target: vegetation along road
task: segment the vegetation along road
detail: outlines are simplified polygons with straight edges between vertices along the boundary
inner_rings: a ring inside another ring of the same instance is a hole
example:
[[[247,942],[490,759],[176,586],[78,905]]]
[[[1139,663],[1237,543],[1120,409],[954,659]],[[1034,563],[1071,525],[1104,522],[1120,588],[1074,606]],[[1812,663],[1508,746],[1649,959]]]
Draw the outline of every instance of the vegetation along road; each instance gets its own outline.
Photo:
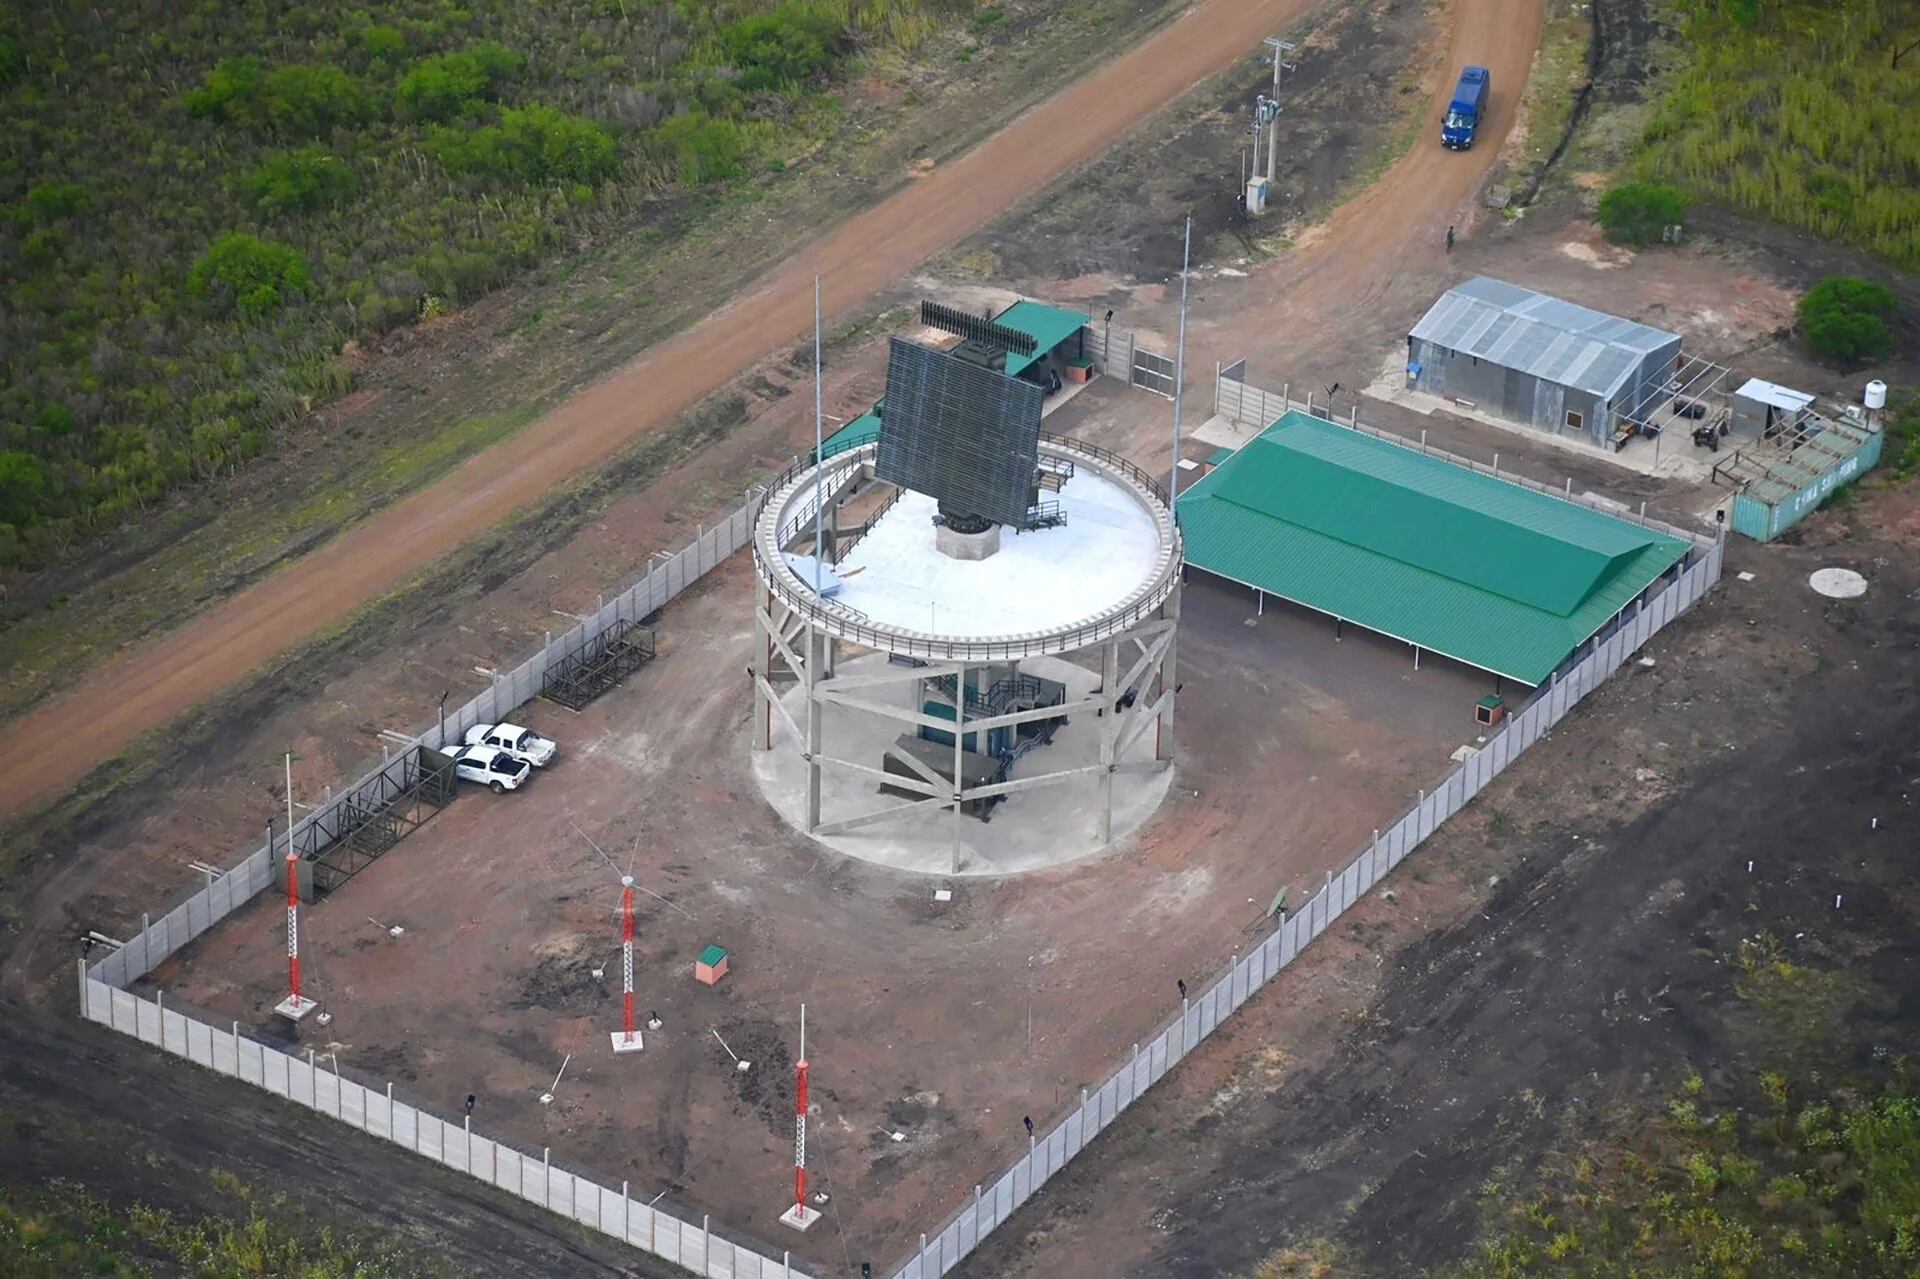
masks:
[[[210,695],[387,592],[521,505],[606,461],[635,437],[675,416],[810,326],[811,277],[821,274],[828,312],[845,312],[1107,146],[1146,117],[1308,10],[1307,0],[1213,0],[1050,99],[989,140],[847,222],[791,257],[753,293],[735,299],[533,425],[175,632],[113,660],[73,691],[42,704],[5,727],[16,768],[0,812],[21,814]],[[1539,20],[1537,6],[1517,0],[1461,0],[1455,51],[1472,47],[1505,87],[1491,138],[1445,175],[1433,174],[1435,148],[1418,147],[1310,253],[1315,298],[1364,296],[1386,269],[1376,254],[1382,243],[1405,242],[1458,203],[1499,146],[1526,76]]]

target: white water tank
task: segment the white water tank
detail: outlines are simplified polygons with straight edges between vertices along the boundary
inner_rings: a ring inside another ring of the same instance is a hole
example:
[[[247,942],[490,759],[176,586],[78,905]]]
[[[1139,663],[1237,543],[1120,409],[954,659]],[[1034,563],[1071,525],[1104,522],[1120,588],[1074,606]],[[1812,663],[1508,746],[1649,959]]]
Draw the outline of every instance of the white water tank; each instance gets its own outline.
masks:
[[[1876,379],[1866,383],[1863,396],[1863,405],[1870,410],[1878,410],[1885,408],[1887,393],[1887,387],[1884,381]]]

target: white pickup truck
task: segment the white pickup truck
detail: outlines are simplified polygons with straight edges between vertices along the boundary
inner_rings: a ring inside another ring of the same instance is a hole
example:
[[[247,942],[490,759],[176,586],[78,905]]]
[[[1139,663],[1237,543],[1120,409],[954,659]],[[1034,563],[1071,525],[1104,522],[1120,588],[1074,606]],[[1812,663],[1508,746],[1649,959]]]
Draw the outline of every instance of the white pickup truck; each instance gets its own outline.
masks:
[[[503,752],[537,768],[544,767],[552,761],[557,751],[557,743],[526,728],[508,722],[495,725],[476,725],[466,731],[464,742],[469,746],[487,746]]]
[[[497,794],[517,789],[530,778],[533,768],[525,761],[489,745],[469,745],[454,755],[454,774],[460,779],[487,785]]]

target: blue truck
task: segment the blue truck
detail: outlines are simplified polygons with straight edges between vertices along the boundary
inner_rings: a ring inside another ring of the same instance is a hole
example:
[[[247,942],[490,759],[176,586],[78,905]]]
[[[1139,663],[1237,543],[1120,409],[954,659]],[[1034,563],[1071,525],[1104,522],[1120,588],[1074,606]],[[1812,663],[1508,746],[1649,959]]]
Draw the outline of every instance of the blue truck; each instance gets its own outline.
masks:
[[[1463,70],[1451,103],[1443,119],[1441,137],[1444,147],[1463,151],[1471,147],[1477,127],[1484,115],[1490,89],[1490,73],[1485,67],[1469,66]]]

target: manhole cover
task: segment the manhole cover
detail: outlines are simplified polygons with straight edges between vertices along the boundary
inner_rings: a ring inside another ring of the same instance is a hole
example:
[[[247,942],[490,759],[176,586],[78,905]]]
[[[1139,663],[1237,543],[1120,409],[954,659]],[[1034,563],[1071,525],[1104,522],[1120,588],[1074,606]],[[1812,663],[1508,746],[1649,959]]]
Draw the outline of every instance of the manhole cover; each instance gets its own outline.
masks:
[[[1865,594],[1868,581],[1860,574],[1852,570],[1837,568],[1824,568],[1814,572],[1810,578],[1810,585],[1815,592],[1828,598],[1839,599],[1857,598]]]

